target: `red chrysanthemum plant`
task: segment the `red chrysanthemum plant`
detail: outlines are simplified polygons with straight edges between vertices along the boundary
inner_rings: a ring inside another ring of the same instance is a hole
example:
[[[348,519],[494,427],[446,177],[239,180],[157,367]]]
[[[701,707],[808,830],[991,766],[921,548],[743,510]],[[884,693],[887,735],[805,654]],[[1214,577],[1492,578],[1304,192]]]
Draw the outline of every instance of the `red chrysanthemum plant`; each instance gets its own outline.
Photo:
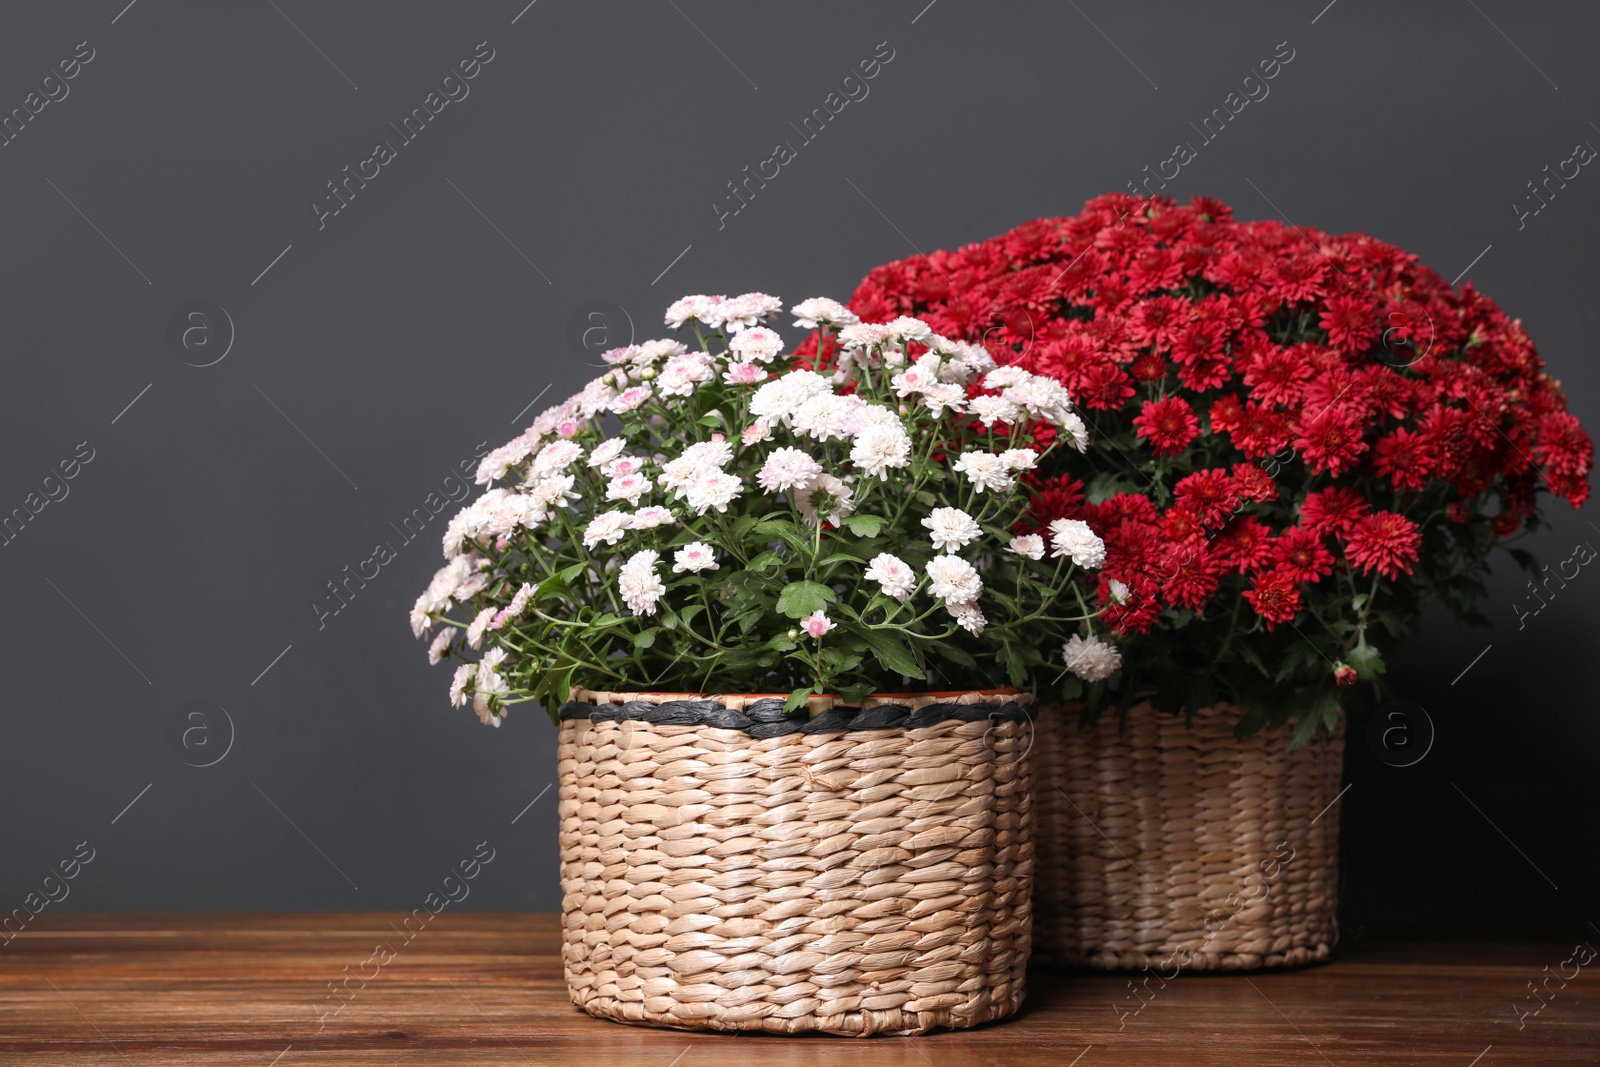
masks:
[[[1293,721],[1293,744],[1334,723],[1358,679],[1379,682],[1386,652],[1417,625],[1423,603],[1433,599],[1475,622],[1490,551],[1541,525],[1540,494],[1584,503],[1594,449],[1522,327],[1471,285],[1454,288],[1408,253],[1362,234],[1335,236],[1272,222],[1237,222],[1226,205],[1199,197],[1190,204],[1116,194],[1093,200],[1077,217],[1037,219],[989,241],[880,266],[860,284],[851,305],[864,318],[919,317],[944,336],[983,342],[997,358],[1065,383],[1103,447],[1089,456],[1090,476],[1043,472],[1031,516],[1036,529],[1062,517],[1084,519],[1107,544],[1098,590],[1106,622],[1128,647],[1125,670],[1079,694],[1079,679],[1067,678],[1062,697],[1084,696],[1089,710],[1150,691],[1167,710],[1196,709],[1226,698],[1247,709],[1240,731]],[[1535,571],[1528,553],[1512,549],[1519,562]]]

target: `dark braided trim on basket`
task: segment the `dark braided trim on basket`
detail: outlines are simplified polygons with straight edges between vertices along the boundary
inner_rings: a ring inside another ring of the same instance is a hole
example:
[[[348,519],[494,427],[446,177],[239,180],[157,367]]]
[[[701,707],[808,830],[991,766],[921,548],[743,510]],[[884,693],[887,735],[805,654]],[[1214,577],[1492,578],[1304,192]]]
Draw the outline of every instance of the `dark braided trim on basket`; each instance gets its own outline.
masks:
[[[558,714],[562,721],[584,719],[594,722],[634,720],[659,725],[696,725],[742,730],[754,738],[763,739],[797,733],[816,734],[889,729],[919,729],[952,719],[970,722],[989,719],[1032,722],[1029,707],[1011,700],[1001,705],[948,703],[932,703],[915,711],[902,704],[882,704],[865,711],[854,707],[840,706],[810,718],[804,708],[785,714],[783,698],[755,700],[742,712],[729,709],[715,700],[680,700],[655,703],[640,701],[602,705],[572,700]]]

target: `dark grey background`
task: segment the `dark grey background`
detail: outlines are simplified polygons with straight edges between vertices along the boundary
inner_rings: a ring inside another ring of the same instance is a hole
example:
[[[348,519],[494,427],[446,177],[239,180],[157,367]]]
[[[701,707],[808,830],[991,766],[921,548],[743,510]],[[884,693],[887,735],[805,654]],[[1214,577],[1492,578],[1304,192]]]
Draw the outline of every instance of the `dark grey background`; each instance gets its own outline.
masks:
[[[1296,58],[1168,190],[1224,197],[1243,219],[1278,217],[1336,232],[1364,230],[1416,252],[1448,278],[1468,275],[1527,325],[1580,417],[1597,426],[1600,175],[1585,171],[1520,232],[1512,202],[1580,141],[1600,142],[1593,48],[1600,12],[1580,4],[1443,3],[979,4],[966,0],[774,5],[553,0],[442,4],[106,0],[92,4],[7,3],[0,40],[0,108],[11,109],[84,39],[97,56],[0,156],[5,374],[0,511],[10,511],[84,440],[96,456],[0,555],[6,689],[0,763],[0,911],[10,911],[83,839],[98,850],[61,907],[80,910],[411,909],[483,839],[498,850],[464,908],[551,909],[559,906],[553,793],[553,730],[537,710],[517,710],[500,731],[447,704],[448,670],[428,667],[404,616],[436,565],[443,517],[408,546],[391,529],[484,442],[495,444],[593,373],[568,326],[603,300],[626,310],[641,339],[659,335],[664,303],[688,291],[847,296],[867,269],[891,258],[980,239],[1037,215],[1068,214],[1154,165],[1284,40]],[[1438,725],[1434,749],[1413,768],[1383,766],[1353,729],[1343,819],[1345,920],[1572,924],[1597,919],[1595,610],[1600,575],[1587,571],[1520,632],[1511,605],[1524,583],[1502,562],[1482,632],[1434,617],[1392,676]],[[485,40],[496,54],[470,87],[320,232],[309,203]],[[894,60],[747,208],[719,229],[711,204],[885,40]],[[238,335],[225,360],[199,369],[178,360],[164,336],[173,309],[195,297],[224,306]],[[194,699],[223,707],[237,731],[229,754],[210,768],[187,767],[168,738],[176,709]],[[383,540],[400,555],[320,629],[313,601]],[[1535,547],[1552,564],[1600,532],[1563,505]]]

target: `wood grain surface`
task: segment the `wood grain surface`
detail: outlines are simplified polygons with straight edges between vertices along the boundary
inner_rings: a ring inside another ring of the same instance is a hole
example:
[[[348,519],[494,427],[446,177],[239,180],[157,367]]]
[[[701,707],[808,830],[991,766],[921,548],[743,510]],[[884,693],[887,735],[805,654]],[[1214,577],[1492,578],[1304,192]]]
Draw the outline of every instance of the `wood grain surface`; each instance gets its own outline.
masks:
[[[1029,998],[1020,1016],[975,1030],[910,1039],[747,1036],[645,1029],[591,1019],[570,1005],[563,981],[555,915],[443,914],[407,940],[399,915],[46,916],[0,949],[0,1064],[245,1065],[531,1064],[546,1067],[751,1067],[755,1065],[913,1067],[1049,1064],[1059,1067],[1131,1064],[1445,1064],[1457,1066],[1600,1063],[1600,968],[1584,967],[1564,985],[1550,977],[1538,1015],[1516,1016],[1536,1006],[1527,984],[1542,982],[1572,956],[1570,942],[1439,943],[1348,939],[1329,963],[1298,971],[1239,975],[1183,974],[1135,999],[1127,975],[1031,972]],[[340,998],[328,986],[349,976]]]

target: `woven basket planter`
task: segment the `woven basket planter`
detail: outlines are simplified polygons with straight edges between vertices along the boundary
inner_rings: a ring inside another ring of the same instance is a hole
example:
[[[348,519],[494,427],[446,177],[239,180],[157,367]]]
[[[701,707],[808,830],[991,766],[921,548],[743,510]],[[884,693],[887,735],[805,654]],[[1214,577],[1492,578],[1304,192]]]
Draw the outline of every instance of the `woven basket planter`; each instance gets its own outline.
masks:
[[[1110,709],[1091,727],[1079,729],[1077,707],[1041,709],[1034,749],[1038,916],[1034,938],[1039,957],[1059,965],[1114,969],[1154,969],[1165,978],[1175,970],[1243,970],[1295,966],[1327,958],[1336,942],[1338,812],[1329,808],[1339,794],[1344,742],[1343,726],[1290,753],[1283,731],[1265,731],[1240,740],[1232,736],[1240,709],[1221,705],[1196,713],[1192,726],[1143,702],[1130,710],[1122,730]]]
[[[907,1035],[979,1024],[1014,1012],[1022,1002],[1031,935],[1032,845],[1027,697],[1004,693],[935,694],[867,700],[862,708],[836,708],[830,698],[814,698],[810,716],[784,717],[781,698],[575,692],[563,711],[558,752],[565,973],[573,1002],[591,1015],[623,1022],[692,1029]]]

